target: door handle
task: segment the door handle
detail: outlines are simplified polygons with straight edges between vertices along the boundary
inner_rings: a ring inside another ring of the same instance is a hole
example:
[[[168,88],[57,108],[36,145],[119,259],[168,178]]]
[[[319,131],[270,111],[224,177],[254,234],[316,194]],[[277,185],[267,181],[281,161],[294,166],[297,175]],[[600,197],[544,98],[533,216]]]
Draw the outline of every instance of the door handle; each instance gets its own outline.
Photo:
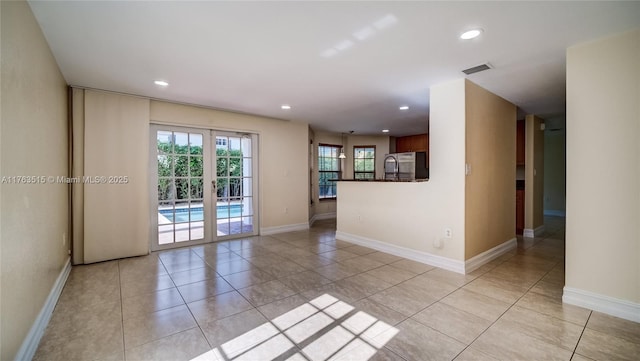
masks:
[[[212,180],[211,182],[212,188],[212,192],[215,192],[216,190],[216,180]]]

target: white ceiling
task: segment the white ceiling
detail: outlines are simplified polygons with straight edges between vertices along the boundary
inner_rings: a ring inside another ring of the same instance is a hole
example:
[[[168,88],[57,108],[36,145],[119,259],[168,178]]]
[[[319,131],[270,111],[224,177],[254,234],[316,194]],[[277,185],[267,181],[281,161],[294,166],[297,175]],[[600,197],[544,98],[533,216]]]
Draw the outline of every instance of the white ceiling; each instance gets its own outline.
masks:
[[[429,86],[465,76],[461,70],[489,61],[495,69],[467,76],[470,80],[518,105],[522,112],[550,116],[565,113],[565,52],[567,47],[599,37],[640,26],[640,2],[341,2],[205,2],[29,1],[66,81],[72,85],[108,90],[310,123],[314,128],[338,132],[353,130],[358,134],[380,134],[381,129],[388,128],[393,136],[427,132]],[[480,37],[466,42],[457,38],[461,32],[475,27],[485,29]],[[327,58],[325,51],[346,46],[352,45]],[[158,78],[171,84],[163,89],[152,82]],[[279,108],[283,104],[290,104],[293,108],[287,112]],[[409,111],[399,111],[398,106],[410,105]]]

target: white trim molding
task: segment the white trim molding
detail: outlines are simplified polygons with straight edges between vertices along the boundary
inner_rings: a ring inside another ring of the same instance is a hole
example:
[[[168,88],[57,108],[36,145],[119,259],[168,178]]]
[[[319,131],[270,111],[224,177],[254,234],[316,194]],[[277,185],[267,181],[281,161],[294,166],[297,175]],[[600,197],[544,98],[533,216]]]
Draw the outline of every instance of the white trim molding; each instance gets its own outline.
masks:
[[[314,214],[310,220],[309,223],[309,227],[311,227],[316,221],[323,220],[332,219],[336,219],[338,213],[334,212],[330,212],[328,213]]]
[[[48,324],[71,270],[71,258],[69,257],[57,278],[44,304],[22,344],[15,357],[16,360],[30,360],[34,357],[35,353]]]
[[[367,247],[422,263],[463,274],[465,273],[465,264],[464,262],[428,253],[391,244],[377,240],[351,234],[345,232],[337,231],[336,234],[336,239],[342,240],[348,242]]]
[[[483,265],[497,258],[513,249],[515,249],[517,245],[517,238],[513,238],[482,253],[475,256],[465,261],[465,273],[469,273],[477,269]]]
[[[573,288],[564,286],[562,300],[565,303],[582,307],[635,322],[640,322],[640,304],[603,295],[583,290]]]
[[[563,210],[544,210],[543,212],[544,216],[551,216],[564,217],[566,216],[566,212]]]
[[[539,226],[534,229],[524,229],[523,232],[523,237],[532,238],[539,236],[545,231],[545,226],[543,225]]]
[[[307,230],[309,229],[309,222],[303,223],[287,225],[268,227],[260,227],[260,235],[270,235],[288,232]]]

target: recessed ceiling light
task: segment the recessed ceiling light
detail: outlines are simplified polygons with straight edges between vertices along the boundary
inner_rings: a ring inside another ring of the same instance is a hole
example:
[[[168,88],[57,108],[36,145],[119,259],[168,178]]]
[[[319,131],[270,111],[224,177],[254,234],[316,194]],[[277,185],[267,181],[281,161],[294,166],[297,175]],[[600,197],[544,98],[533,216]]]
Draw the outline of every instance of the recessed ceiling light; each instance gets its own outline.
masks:
[[[290,110],[291,108],[291,106],[286,104],[282,105],[281,104],[281,109],[286,110]]]
[[[337,50],[334,48],[329,48],[322,52],[320,55],[325,58],[329,58],[334,56],[338,54],[338,50]]]
[[[398,22],[398,19],[392,14],[387,14],[387,15],[377,20],[373,23],[374,27],[380,30],[387,28],[393,25]]]
[[[165,81],[161,80],[157,80],[153,82],[156,83],[154,84],[165,87],[169,85],[169,83]]]
[[[464,40],[469,40],[477,37],[484,31],[481,29],[472,29],[461,34],[460,37],[460,38]]]
[[[399,110],[408,110],[409,108],[409,106],[405,105],[401,106],[400,105]]]
[[[357,31],[352,34],[355,38],[361,41],[363,41],[372,36],[375,34],[376,30],[369,26],[367,26]]]
[[[355,44],[350,40],[346,39],[339,42],[339,43],[334,46],[334,48],[340,51],[343,51],[353,46]]]
[[[382,132],[384,133],[388,133],[389,131],[389,129],[383,129]]]

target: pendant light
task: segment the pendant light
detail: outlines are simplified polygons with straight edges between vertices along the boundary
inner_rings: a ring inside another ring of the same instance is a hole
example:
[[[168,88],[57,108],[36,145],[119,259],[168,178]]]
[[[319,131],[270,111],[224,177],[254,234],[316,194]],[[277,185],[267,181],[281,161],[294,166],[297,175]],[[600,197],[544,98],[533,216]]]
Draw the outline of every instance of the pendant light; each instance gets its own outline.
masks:
[[[345,159],[346,157],[345,153],[344,152],[344,133],[341,133],[342,147],[338,158],[341,159]]]

